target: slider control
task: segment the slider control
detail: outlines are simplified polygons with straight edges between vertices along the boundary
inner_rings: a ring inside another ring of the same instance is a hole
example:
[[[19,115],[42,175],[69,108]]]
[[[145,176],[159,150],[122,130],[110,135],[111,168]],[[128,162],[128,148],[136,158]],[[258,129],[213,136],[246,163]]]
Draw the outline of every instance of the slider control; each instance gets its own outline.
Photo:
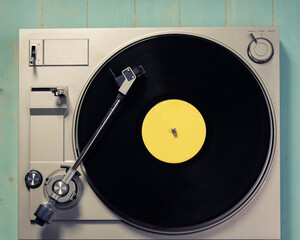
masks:
[[[30,59],[30,64],[31,64],[35,65],[36,61],[36,45],[31,45],[31,52],[30,50],[31,54]]]

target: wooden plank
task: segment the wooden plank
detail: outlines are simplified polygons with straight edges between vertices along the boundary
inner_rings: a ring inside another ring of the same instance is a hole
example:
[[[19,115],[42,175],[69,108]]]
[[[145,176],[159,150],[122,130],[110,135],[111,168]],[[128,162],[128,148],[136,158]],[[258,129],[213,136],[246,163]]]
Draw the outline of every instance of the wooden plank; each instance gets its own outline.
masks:
[[[43,24],[44,22],[43,28],[83,28],[87,27],[87,0],[43,0]]]
[[[111,1],[103,0],[88,0],[88,27],[92,28],[101,27],[134,27],[134,0],[109,0]]]
[[[227,5],[227,10],[228,26],[272,26],[272,0],[228,0]]]
[[[299,186],[300,180],[300,145],[300,110],[299,106],[300,100],[300,84],[299,77],[300,55],[300,34],[299,30],[300,22],[300,2],[297,0],[284,1],[280,0],[274,0],[274,25],[280,26],[280,35],[281,41],[280,45],[281,83],[281,177],[281,197],[282,231],[282,240],[296,240],[300,239],[299,222],[300,224],[300,190]]]
[[[0,197],[0,239],[4,239],[8,240],[17,239],[17,211],[18,207],[17,203],[18,173],[18,60],[18,53],[19,49],[18,42],[18,32],[19,28],[41,28],[41,0],[24,0],[20,1],[2,0],[0,2],[0,81],[0,109]]]
[[[8,240],[17,239],[17,175],[18,109],[18,28],[41,28],[41,0],[0,0],[0,89],[4,89],[0,93],[0,179],[0,238]],[[300,181],[299,166],[300,151],[299,147],[300,131],[299,127],[300,119],[300,110],[298,106],[300,99],[300,83],[298,79],[300,60],[300,49],[298,45],[300,38],[299,28],[300,24],[300,2],[296,0],[285,1],[281,0],[274,0],[274,25],[281,25],[281,152],[282,166],[282,240],[300,240],[300,233],[297,226],[300,221],[300,190],[298,186]],[[182,26],[210,26],[222,24],[219,2],[206,0],[181,0],[181,8],[179,12],[179,0],[174,1],[154,0],[136,0],[136,6],[137,26],[179,26],[179,20]],[[87,11],[86,0],[81,1],[59,0],[44,0],[44,15],[45,27],[86,27]],[[240,0],[234,1],[228,0],[228,26],[239,26],[272,25],[272,13],[271,0]],[[124,3],[120,0],[120,4],[125,5],[126,10],[123,16],[114,16],[110,22],[111,15],[106,14],[106,21],[102,26],[124,26],[121,22],[125,21],[124,25],[132,26],[132,3]],[[97,10],[101,12],[100,3],[95,3],[93,10],[89,5],[90,16],[91,25],[97,24]],[[117,3],[105,1],[105,11],[112,11],[111,5],[117,7]],[[88,0],[92,5],[98,0]],[[202,14],[197,16],[196,8]],[[199,9],[202,5],[207,7]]]
[[[198,27],[221,26],[226,26],[226,0],[219,0],[215,1],[207,0],[180,0],[180,21],[182,27]]]
[[[139,27],[179,27],[179,0],[136,0],[136,26]]]

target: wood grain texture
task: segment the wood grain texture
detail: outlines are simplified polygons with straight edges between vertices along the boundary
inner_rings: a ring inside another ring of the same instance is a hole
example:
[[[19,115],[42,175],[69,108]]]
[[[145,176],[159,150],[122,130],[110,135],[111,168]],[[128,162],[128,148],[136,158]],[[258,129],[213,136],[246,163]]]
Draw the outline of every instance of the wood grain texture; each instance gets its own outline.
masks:
[[[87,25],[87,0],[43,0],[43,27],[46,28],[85,28]]]
[[[136,26],[139,27],[179,27],[179,0],[136,0]]]
[[[296,0],[285,1],[279,0],[274,0],[274,25],[280,26],[281,36],[280,65],[281,63],[281,175],[282,173],[281,189],[282,237],[285,240],[296,240],[300,239],[299,225],[300,221],[300,146],[300,110],[299,106],[300,100],[300,84],[299,77],[300,55],[300,49],[299,45],[300,39],[300,34],[299,30],[300,22],[300,1]]]
[[[17,239],[17,212],[18,166],[18,56],[19,48],[18,44],[19,28],[41,28],[41,0],[24,0],[20,1],[12,0],[1,0],[0,4],[0,90],[0,118],[0,239],[10,240]]]
[[[222,26],[226,26],[226,0],[218,0],[214,1],[208,0],[180,0],[180,13],[181,27],[199,27]]]
[[[227,0],[227,10],[228,26],[272,26],[272,0]]]
[[[92,28],[99,27],[134,27],[134,0],[109,0],[111,1],[103,0],[89,0],[88,5],[88,27]]]

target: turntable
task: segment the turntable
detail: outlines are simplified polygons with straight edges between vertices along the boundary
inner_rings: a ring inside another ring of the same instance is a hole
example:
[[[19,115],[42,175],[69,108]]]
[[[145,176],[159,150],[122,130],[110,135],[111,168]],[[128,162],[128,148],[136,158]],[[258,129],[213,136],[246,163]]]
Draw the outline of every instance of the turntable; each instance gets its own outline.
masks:
[[[280,153],[279,130],[279,27],[242,27],[238,28],[164,28],[124,29],[50,29],[20,30],[19,76],[19,239],[280,239]]]

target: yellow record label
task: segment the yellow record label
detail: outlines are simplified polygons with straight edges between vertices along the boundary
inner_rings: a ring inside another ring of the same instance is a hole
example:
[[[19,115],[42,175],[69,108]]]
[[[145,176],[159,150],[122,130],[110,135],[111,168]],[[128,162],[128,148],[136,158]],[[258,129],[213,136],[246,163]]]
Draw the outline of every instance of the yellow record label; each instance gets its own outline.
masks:
[[[146,115],[142,125],[142,139],[148,151],[156,158],[167,163],[181,163],[190,159],[196,155],[202,147],[204,143],[206,135],[206,126],[202,115],[195,107],[186,101],[174,99],[170,99],[161,102],[152,107]]]

